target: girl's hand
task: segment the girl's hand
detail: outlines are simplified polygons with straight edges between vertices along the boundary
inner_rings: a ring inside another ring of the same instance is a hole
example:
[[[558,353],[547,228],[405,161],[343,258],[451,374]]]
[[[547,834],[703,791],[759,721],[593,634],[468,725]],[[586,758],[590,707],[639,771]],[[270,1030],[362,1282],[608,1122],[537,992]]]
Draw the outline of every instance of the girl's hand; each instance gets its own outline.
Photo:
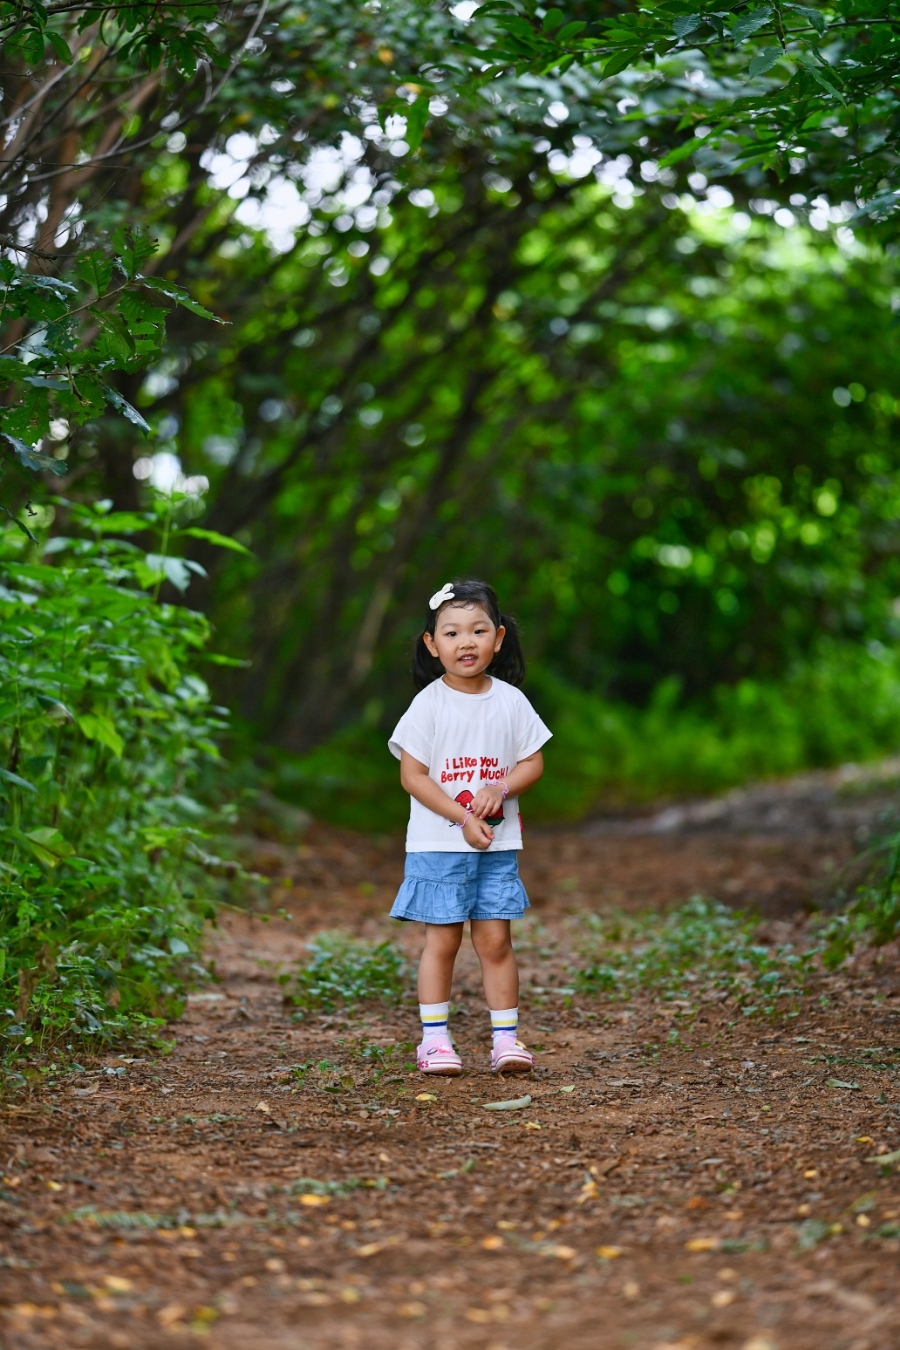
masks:
[[[473,815],[480,819],[499,816],[503,814],[503,808],[504,796],[499,786],[489,785],[479,789],[471,804]]]
[[[470,846],[482,851],[488,849],[494,838],[494,831],[486,822],[471,814],[462,829],[463,837]]]

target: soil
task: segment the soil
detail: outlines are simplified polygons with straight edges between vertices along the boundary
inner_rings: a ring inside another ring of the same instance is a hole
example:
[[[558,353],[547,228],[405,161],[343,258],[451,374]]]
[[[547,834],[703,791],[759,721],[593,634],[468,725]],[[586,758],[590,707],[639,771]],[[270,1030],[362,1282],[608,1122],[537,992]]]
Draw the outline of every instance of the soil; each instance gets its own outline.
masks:
[[[210,935],[205,957],[215,976],[171,1028],[171,1053],[107,1054],[3,1107],[0,1149],[0,1343],[9,1350],[207,1346],[212,1350],[548,1350],[559,1345],[605,1350],[893,1350],[900,1346],[900,1191],[896,1166],[872,1160],[900,1149],[900,954],[894,945],[817,976],[794,1016],[771,1020],[740,1016],[724,1002],[707,1001],[679,1044],[666,1039],[678,1009],[645,992],[626,1004],[562,992],[589,913],[666,907],[698,893],[760,911],[765,933],[799,931],[810,908],[832,894],[890,796],[876,781],[820,774],[778,788],[665,810],[652,817],[529,834],[522,870],[534,907],[520,926],[523,1034],[538,1056],[532,1079],[499,1081],[488,1073],[486,1017],[471,949],[463,947],[453,1027],[467,1070],[459,1080],[422,1079],[409,1070],[416,1006],[368,1007],[295,1021],[277,976],[295,968],[310,934],[327,927],[397,939],[415,955],[421,934],[384,918],[402,870],[401,841],[363,839],[313,825],[300,842],[249,841],[256,864],[273,875],[271,906],[291,919],[228,913]],[[532,1096],[522,1110],[485,1112],[486,1102]]]

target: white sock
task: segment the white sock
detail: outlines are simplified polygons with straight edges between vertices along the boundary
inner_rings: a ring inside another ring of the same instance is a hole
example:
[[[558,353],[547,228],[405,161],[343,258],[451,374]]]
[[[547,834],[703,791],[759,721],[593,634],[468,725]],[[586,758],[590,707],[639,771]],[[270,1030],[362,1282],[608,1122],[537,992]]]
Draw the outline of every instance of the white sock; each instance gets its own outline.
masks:
[[[431,1004],[419,1004],[423,1033],[423,1043],[427,1043],[437,1040],[444,1040],[449,1038],[448,1024],[449,1010],[449,1001],[441,1003]]]
[[[514,1041],[517,1036],[518,1014],[518,1007],[504,1010],[490,1010],[493,1038],[494,1043],[504,1037],[511,1037]]]

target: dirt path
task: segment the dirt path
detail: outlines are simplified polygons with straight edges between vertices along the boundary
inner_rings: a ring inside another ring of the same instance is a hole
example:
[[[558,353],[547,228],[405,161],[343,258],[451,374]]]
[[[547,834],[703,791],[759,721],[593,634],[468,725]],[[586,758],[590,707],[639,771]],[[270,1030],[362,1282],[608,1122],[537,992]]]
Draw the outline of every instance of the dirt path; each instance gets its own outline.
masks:
[[[297,961],[308,933],[336,925],[373,935],[390,931],[383,918],[403,862],[397,843],[379,845],[315,829],[300,848],[258,844],[257,859],[281,876],[273,899],[295,916],[291,923],[230,916],[209,943],[218,983],[192,999],[168,1057],[109,1056],[3,1110],[0,1197],[0,1343],[5,1347],[174,1347],[198,1343],[233,1350],[469,1350],[620,1350],[898,1350],[900,1195],[896,1171],[865,1160],[900,1147],[900,1006],[896,950],[818,980],[795,1018],[775,1023],[737,1017],[720,1003],[706,1004],[679,1047],[666,1040],[677,1010],[642,994],[627,1005],[558,995],[585,911],[670,904],[698,892],[755,906],[782,925],[826,887],[879,807],[877,798],[841,797],[831,779],[824,800],[811,788],[792,798],[779,822],[745,801],[707,818],[682,817],[534,836],[523,869],[535,904],[519,943],[527,988],[525,1034],[540,1051],[527,1111],[491,1114],[483,1103],[520,1095],[524,1085],[499,1083],[486,1070],[485,1015],[470,954],[461,968],[455,1030],[468,1070],[460,1080],[425,1083],[409,1072],[412,1008],[292,1021],[276,976]]]

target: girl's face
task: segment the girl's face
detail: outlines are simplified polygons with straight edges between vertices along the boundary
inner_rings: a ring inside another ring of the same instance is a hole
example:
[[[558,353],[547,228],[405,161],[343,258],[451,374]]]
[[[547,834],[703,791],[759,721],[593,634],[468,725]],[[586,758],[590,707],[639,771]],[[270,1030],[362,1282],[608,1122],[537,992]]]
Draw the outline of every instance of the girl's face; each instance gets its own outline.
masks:
[[[496,628],[485,610],[476,605],[467,606],[450,604],[441,611],[437,620],[433,637],[427,632],[422,635],[430,653],[439,660],[448,675],[464,678],[480,677],[490,664],[495,654],[500,650],[506,631],[504,627]]]

